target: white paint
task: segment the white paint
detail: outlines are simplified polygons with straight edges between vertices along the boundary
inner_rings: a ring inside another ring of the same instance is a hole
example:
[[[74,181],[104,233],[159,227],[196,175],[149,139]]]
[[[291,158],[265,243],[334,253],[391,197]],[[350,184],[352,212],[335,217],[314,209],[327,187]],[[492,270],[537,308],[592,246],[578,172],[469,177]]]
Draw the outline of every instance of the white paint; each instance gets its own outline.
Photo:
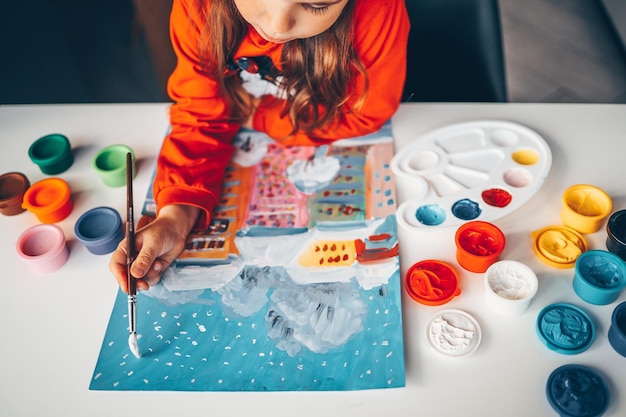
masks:
[[[442,311],[432,318],[428,327],[427,334],[428,339],[432,347],[439,352],[448,356],[458,357],[471,355],[478,347],[481,340],[481,330],[479,325],[473,317],[464,311],[451,309]]]
[[[526,265],[516,261],[506,260],[499,261],[491,265],[484,274],[485,301],[492,309],[499,313],[506,315],[517,315],[521,314],[527,310],[538,289],[538,280],[536,274]]]
[[[133,332],[134,333],[130,333],[128,341],[129,347],[131,351],[136,358],[140,358],[141,356],[138,345],[137,334]]]

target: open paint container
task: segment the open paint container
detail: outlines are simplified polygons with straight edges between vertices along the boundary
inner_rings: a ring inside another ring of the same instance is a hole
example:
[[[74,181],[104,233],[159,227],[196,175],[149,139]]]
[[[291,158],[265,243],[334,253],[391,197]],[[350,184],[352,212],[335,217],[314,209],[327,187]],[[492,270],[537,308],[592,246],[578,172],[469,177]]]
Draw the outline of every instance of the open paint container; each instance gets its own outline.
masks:
[[[575,364],[566,364],[554,370],[548,378],[546,385],[546,394],[551,407],[562,417],[600,417],[606,412],[610,403],[610,391],[604,378],[595,370],[587,366]]]
[[[22,213],[26,210],[22,205],[24,195],[26,191],[30,186],[30,183],[28,179],[24,174],[17,172],[11,172],[0,175],[0,213],[7,216],[11,216]]]
[[[573,305],[565,303],[556,303],[547,306],[539,313],[536,324],[536,329],[538,337],[549,349],[559,353],[569,355],[581,353],[589,348],[593,342],[595,337],[595,327],[591,319],[585,311]]]
[[[447,309],[439,312],[431,318],[427,326],[427,337],[428,341],[434,350],[446,356],[455,357],[465,357],[474,353],[478,348],[481,342],[482,336],[481,328],[473,316],[464,311],[453,309]]]
[[[550,226],[531,233],[533,241],[533,248],[536,255],[542,262],[552,267],[563,269],[573,268],[579,256],[583,253],[587,251],[588,247],[586,240],[580,233],[575,230],[565,226]]]
[[[606,229],[607,233],[606,246],[609,251],[615,253],[621,258],[626,261],[626,210],[619,210],[611,215],[607,223]]]
[[[626,357],[626,301],[625,301],[616,306],[612,314],[611,324],[609,329],[608,336],[609,342],[616,352],[625,357]]]
[[[457,248],[456,255],[456,259],[463,268],[471,272],[481,273],[486,271],[488,267],[497,261],[505,246],[505,237],[502,231],[496,226],[490,223],[481,221],[470,221],[458,228],[455,237],[455,243]]]
[[[405,285],[408,294],[416,301],[424,305],[435,306],[444,304],[460,294],[459,280],[458,276],[453,267],[444,262],[435,260],[425,260],[412,265],[407,272],[406,276]]]
[[[490,266],[484,274],[485,300],[487,304],[494,310],[505,315],[518,315],[524,313],[528,308],[538,289],[538,280],[536,275],[533,270],[526,265],[516,261],[508,260],[504,260],[496,262]]]
[[[105,147],[96,153],[92,162],[92,166],[94,170],[102,180],[104,184],[110,187],[120,187],[126,185],[126,157],[127,153],[131,153],[132,159],[133,179],[136,175],[135,162],[135,158],[133,150],[130,147],[120,144]]]
[[[39,224],[29,228],[20,235],[16,244],[16,249],[20,258],[36,272],[41,273],[49,273],[57,270],[67,261],[69,254],[66,244],[66,239],[61,228],[53,224]]]
[[[410,230],[422,230],[458,227],[465,222],[475,220],[492,221],[508,214],[520,207],[532,197],[543,183],[550,169],[552,161],[551,152],[545,140],[535,132],[519,124],[503,121],[491,121],[487,120],[455,124],[432,131],[418,137],[397,152],[390,163],[394,173],[399,200],[403,203],[397,209],[397,218],[400,226]]]
[[[73,207],[69,185],[63,180],[59,178],[46,178],[35,183],[25,192],[23,203],[24,208],[35,214],[42,223],[56,223],[66,218],[71,212]]]
[[[77,240],[84,244],[91,253],[98,255],[107,254],[113,252],[124,237],[121,218],[118,212],[112,208],[108,207],[97,207],[88,211],[81,215],[75,224],[74,231]]]
[[[51,175],[59,174],[67,170],[73,163],[73,157],[70,143],[67,137],[61,134],[49,134],[38,139],[29,147],[28,154],[33,163],[39,166],[39,167],[44,174]]]
[[[604,191],[594,186],[586,184],[578,184],[570,187],[563,192],[563,207],[561,213],[561,219],[563,224],[585,234],[593,233],[599,230],[612,209],[612,201],[609,195]]]
[[[577,295],[583,300],[592,304],[601,305],[606,305],[616,300],[626,285],[626,265],[620,257],[611,252],[599,250],[590,250],[580,255],[575,264],[575,272],[573,280],[573,287]]]

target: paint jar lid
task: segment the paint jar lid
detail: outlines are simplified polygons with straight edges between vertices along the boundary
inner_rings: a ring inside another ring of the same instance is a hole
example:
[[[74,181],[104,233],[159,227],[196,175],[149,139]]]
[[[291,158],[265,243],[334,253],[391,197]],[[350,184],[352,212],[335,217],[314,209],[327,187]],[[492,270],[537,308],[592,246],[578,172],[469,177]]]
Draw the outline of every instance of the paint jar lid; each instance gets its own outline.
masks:
[[[562,417],[598,417],[604,414],[610,403],[610,392],[604,378],[595,370],[587,366],[575,364],[568,364],[555,369],[548,378],[546,386],[546,394],[551,407]]]
[[[457,274],[453,267],[444,262],[436,260],[425,260],[416,263],[410,267],[407,272],[405,282],[407,293],[416,301],[422,304],[433,306],[444,304],[456,296],[460,294],[459,279]]]
[[[455,357],[465,357],[474,353],[478,348],[481,342],[482,336],[481,329],[478,323],[473,316],[464,311],[453,309],[449,309],[438,312],[429,322],[427,328],[427,339],[432,347],[438,352],[446,356]]]
[[[534,252],[539,259],[546,264],[553,267],[563,269],[573,268],[578,257],[589,248],[583,236],[574,229],[564,226],[549,226],[532,233]]]
[[[536,329],[538,337],[549,349],[562,354],[578,354],[588,349],[594,341],[595,335],[595,327],[591,319],[587,313],[581,309],[573,305],[565,303],[556,303],[547,306],[541,310],[538,316],[536,324]]]

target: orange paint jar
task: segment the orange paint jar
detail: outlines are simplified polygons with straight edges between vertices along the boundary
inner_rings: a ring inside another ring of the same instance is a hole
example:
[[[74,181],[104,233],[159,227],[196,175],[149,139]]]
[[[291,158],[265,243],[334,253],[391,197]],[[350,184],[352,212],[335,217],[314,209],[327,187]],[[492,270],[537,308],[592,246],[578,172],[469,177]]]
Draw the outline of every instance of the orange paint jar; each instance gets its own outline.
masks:
[[[69,185],[63,180],[59,178],[48,178],[34,183],[27,191],[24,196],[23,207],[36,215],[39,220],[43,223],[56,223],[66,218],[71,212],[73,207],[70,196],[71,196]]]
[[[490,223],[482,221],[470,221],[459,227],[455,235],[455,242],[457,249],[456,257],[461,267],[471,272],[482,273],[486,271],[488,267],[497,261],[505,246],[505,237],[502,231],[496,226]]]

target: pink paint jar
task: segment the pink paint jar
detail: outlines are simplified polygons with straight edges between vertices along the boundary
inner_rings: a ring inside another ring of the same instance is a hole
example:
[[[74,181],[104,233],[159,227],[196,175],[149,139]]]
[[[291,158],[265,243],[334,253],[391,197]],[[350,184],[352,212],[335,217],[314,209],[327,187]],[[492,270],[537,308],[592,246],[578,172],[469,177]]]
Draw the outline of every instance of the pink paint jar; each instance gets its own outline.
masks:
[[[55,271],[65,264],[69,256],[69,252],[67,248],[65,236],[61,228],[52,224],[39,224],[29,228],[20,235],[15,246],[21,259],[33,269],[36,273],[47,273]]]

